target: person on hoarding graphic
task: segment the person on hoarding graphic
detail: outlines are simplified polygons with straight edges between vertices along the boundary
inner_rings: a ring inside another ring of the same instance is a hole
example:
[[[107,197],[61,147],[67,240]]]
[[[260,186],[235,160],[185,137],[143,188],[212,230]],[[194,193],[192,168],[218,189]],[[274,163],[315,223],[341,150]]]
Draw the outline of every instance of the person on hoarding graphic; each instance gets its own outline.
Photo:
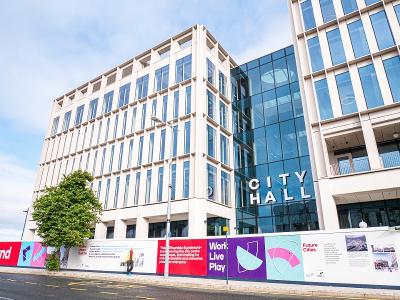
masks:
[[[133,250],[134,249],[130,248],[128,256],[126,265],[127,267],[127,275],[131,275],[132,274],[133,266]]]

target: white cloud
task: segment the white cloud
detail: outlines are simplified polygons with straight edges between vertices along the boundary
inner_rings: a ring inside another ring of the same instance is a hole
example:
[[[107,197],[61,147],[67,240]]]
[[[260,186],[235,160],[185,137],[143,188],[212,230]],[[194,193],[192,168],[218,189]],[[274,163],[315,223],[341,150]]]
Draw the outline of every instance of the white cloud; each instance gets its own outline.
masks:
[[[11,156],[0,153],[0,203],[1,207],[0,214],[0,240],[16,240],[20,239],[22,231],[25,215],[26,214],[22,212],[28,208],[31,200],[35,177],[35,172],[29,169],[23,168],[21,161],[18,160]]]

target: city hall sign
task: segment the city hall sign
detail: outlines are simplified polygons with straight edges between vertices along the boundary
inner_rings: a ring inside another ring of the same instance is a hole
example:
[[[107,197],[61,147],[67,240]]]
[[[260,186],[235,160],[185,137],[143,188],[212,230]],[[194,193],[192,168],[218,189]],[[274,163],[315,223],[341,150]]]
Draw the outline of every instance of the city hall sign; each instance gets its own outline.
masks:
[[[250,194],[250,203],[253,205],[256,201],[257,205],[261,203],[260,194],[258,191],[260,187],[260,180],[255,178],[249,181],[248,185],[251,191]],[[311,195],[307,194],[303,185],[304,181],[307,171],[303,171],[299,172],[294,172],[294,176],[299,180],[300,185],[300,193],[302,199],[307,199],[311,198]],[[282,181],[284,187],[282,190],[283,196],[285,201],[289,201],[294,200],[294,197],[289,195],[287,187],[288,183],[288,178],[292,175],[289,173],[279,174],[278,176]],[[266,179],[266,183],[269,190],[268,191],[264,203],[268,204],[272,204],[276,202],[276,197],[270,189],[272,188],[272,181],[270,175]]]

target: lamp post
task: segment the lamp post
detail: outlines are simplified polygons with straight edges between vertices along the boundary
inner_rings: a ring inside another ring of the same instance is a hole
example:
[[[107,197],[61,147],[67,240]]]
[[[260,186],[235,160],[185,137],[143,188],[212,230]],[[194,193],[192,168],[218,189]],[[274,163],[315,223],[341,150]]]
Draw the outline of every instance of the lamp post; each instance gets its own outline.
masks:
[[[23,210],[23,211],[25,214],[25,219],[23,227],[21,237],[21,241],[23,238],[23,236],[26,224],[28,214],[29,210],[29,207],[27,210]]]
[[[173,143],[171,142],[170,156],[168,162],[169,175],[169,179],[168,190],[169,188],[167,207],[167,213],[166,234],[165,255],[164,274],[164,278],[168,278],[169,274],[169,260],[170,238],[170,229],[171,207],[172,186],[171,177],[171,171]],[[151,116],[151,120],[156,123],[163,124],[167,125],[171,130],[171,135],[172,137],[173,130],[172,125],[166,122],[164,122],[155,116]]]

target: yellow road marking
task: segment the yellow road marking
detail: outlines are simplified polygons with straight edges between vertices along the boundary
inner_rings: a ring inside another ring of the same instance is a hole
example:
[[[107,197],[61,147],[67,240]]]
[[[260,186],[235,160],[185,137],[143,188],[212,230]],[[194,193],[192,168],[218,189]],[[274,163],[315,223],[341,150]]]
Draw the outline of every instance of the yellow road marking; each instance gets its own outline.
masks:
[[[117,295],[117,293],[111,292],[99,292],[102,294]]]
[[[80,288],[71,288],[69,289],[74,290],[85,291],[88,289]]]

